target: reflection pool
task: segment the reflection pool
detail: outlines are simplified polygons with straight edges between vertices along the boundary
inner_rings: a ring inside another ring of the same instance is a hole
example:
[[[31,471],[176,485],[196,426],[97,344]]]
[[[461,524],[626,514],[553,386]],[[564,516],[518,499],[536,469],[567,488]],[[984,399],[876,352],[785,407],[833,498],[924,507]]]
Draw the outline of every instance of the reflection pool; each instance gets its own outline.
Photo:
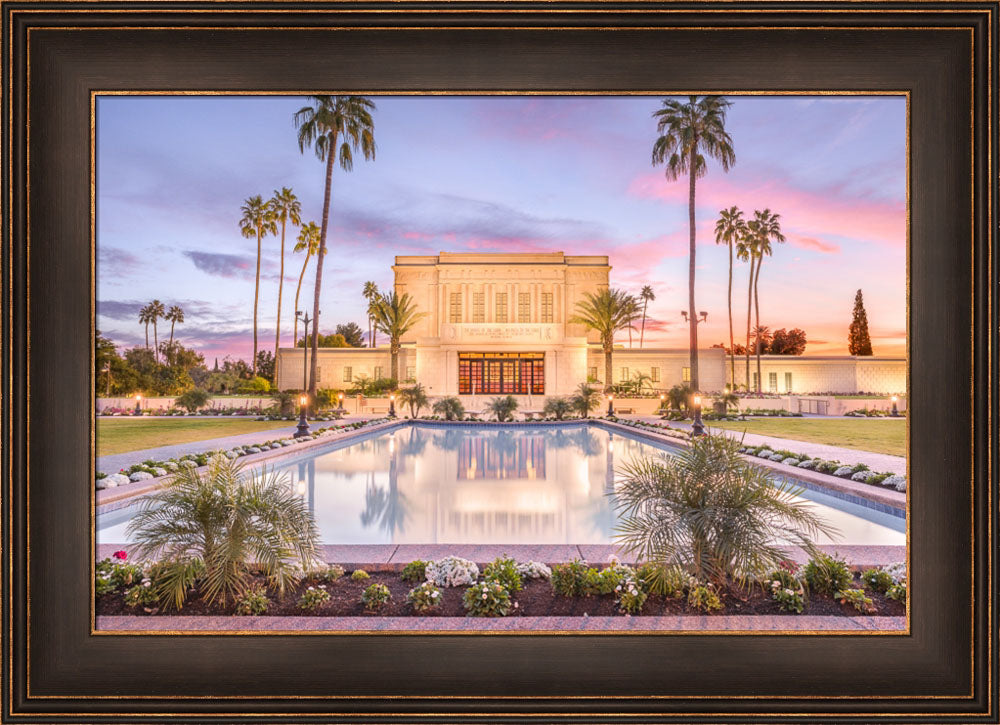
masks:
[[[277,469],[288,473],[290,485],[304,496],[315,516],[323,544],[612,544],[616,517],[612,498],[617,468],[634,457],[669,454],[671,448],[598,426],[581,423],[558,426],[527,425],[501,428],[408,423],[391,430],[313,450],[301,456],[276,462]],[[905,545],[905,519],[807,488],[802,495],[840,535],[817,543],[876,545]],[[135,504],[97,515],[97,543],[127,543],[125,529],[135,510]]]

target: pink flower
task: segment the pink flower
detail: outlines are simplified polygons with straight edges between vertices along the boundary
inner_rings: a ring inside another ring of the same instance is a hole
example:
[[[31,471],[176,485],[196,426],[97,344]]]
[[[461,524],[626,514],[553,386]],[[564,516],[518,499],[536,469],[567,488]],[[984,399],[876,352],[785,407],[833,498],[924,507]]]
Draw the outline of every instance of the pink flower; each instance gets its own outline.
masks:
[[[126,561],[128,557],[127,551],[123,550],[119,550],[113,553],[113,557],[121,561]]]

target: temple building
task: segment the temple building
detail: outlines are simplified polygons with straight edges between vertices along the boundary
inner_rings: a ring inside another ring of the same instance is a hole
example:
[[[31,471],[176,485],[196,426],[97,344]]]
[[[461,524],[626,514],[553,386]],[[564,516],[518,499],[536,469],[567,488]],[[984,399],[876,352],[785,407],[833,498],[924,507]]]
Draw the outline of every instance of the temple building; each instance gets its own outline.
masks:
[[[585,296],[608,287],[611,267],[607,256],[572,256],[561,253],[441,253],[436,256],[396,256],[394,291],[409,294],[423,316],[403,339],[399,362],[400,383],[420,381],[429,395],[489,396],[507,394],[533,397],[571,394],[582,381],[604,381],[604,356],[597,331],[571,321]],[[783,394],[821,392],[906,392],[906,358],[766,356],[761,361],[761,391]],[[627,381],[642,372],[654,389],[666,389],[691,379],[688,348],[615,348],[612,385]],[[317,388],[351,388],[359,377],[374,379],[390,377],[390,350],[387,343],[375,348],[319,348],[317,364]],[[728,358],[719,347],[699,350],[700,389],[707,392],[722,391],[729,379]],[[281,348],[278,355],[276,379],[279,390],[304,388],[305,362],[303,348]],[[745,380],[744,363],[737,359],[736,381]],[[756,365],[752,360],[752,384],[755,388]]]

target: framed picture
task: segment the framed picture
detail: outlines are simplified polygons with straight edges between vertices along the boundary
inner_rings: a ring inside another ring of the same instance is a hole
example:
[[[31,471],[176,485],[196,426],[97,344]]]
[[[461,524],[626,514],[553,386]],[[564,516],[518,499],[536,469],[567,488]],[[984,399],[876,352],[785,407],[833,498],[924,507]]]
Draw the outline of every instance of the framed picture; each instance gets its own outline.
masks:
[[[996,722],[994,575],[997,331],[994,243],[996,125],[995,5],[644,3],[69,3],[4,3],[4,569],[4,716],[9,722],[200,721],[796,721],[804,718]],[[226,524],[198,533],[210,497]],[[598,320],[605,303],[620,321]]]

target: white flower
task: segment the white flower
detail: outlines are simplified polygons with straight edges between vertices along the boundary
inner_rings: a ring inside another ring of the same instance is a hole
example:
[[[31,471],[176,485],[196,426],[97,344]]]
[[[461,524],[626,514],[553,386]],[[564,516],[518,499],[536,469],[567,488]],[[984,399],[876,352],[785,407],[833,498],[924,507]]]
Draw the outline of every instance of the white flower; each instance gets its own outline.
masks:
[[[789,596],[790,596],[794,594],[793,590],[786,588],[784,591],[785,594]]]
[[[621,585],[617,585],[615,588],[616,593],[617,592],[620,592],[622,588]]]
[[[147,580],[143,582],[143,586],[145,587],[149,587],[151,586],[151,582]]]
[[[485,593],[482,594],[482,599],[485,600],[487,599],[487,594]]]
[[[439,592],[438,591],[434,591],[430,593],[432,598],[436,598],[439,596]]]
[[[519,603],[515,601],[513,605],[515,607],[513,608],[518,608],[519,604]]]

